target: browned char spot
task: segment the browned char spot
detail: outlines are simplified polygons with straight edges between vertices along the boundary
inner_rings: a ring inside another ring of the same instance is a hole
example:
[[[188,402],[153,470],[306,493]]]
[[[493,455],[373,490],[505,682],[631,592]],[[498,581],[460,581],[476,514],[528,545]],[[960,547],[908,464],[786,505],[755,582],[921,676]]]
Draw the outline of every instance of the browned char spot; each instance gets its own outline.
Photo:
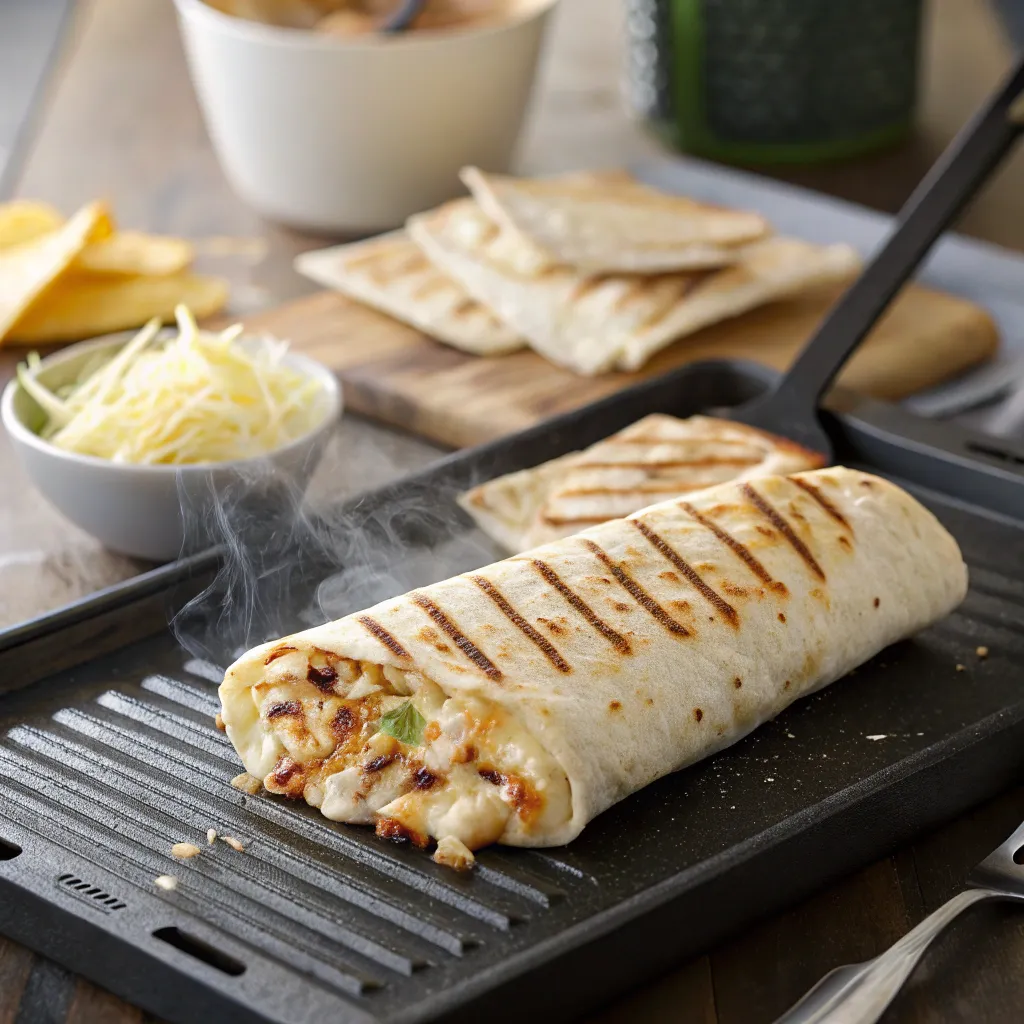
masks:
[[[608,706],[610,711],[617,711],[621,710],[622,706],[621,702],[617,700],[611,700]]]
[[[481,576],[470,576],[472,581],[499,609],[530,641],[534,643],[555,667],[561,673],[570,673],[572,668],[550,641],[536,630],[510,603],[492,582]]]
[[[274,769],[265,781],[266,788],[272,792],[292,798],[298,798],[302,793],[305,781],[304,772],[299,764],[287,756],[281,756]]]
[[[264,664],[268,665],[277,659],[289,653],[295,652],[297,648],[291,646],[283,645],[274,648],[266,657]]]
[[[560,625],[552,620],[541,617],[537,621],[547,627],[554,635],[564,635],[567,631]]]
[[[621,602],[614,602],[613,606],[616,610],[621,612],[625,612],[629,611],[631,606],[625,603]]]
[[[666,571],[659,574],[659,578],[672,583],[676,583],[680,582],[679,577],[674,572]]]
[[[429,840],[427,836],[406,827],[393,818],[380,818],[377,823],[375,829],[377,836],[396,842],[409,842],[421,849],[429,846]]]
[[[739,618],[736,610],[705,582],[696,570],[657,533],[641,520],[630,520],[639,531],[664,558],[671,562],[674,566],[701,595],[733,626],[738,626]]]
[[[399,658],[409,659],[410,655],[398,641],[383,627],[370,616],[363,615],[357,617],[357,621],[384,646]]]
[[[441,776],[433,772],[425,766],[420,766],[412,773],[412,780],[413,788],[417,790],[429,790],[440,781]]]
[[[362,770],[365,775],[374,774],[381,771],[396,760],[396,754],[384,754],[375,758],[363,765]]]
[[[785,614],[779,611],[778,615],[778,619],[781,623],[785,624],[787,620]]]
[[[331,732],[339,741],[344,742],[357,730],[358,724],[351,708],[347,706],[342,706],[337,711],[331,723]]]
[[[443,642],[439,633],[430,626],[425,626],[417,631],[417,636],[425,642],[430,644],[441,653],[446,654],[451,653],[452,649],[449,645]]]
[[[528,821],[536,817],[542,807],[543,799],[531,785],[515,773],[503,773],[485,765],[478,769],[478,775],[493,785],[505,787],[505,796],[512,804],[521,819]]]
[[[266,716],[268,720],[288,716],[302,715],[302,708],[300,702],[295,700],[273,704],[268,710]]]
[[[701,722],[703,718],[703,712],[701,708],[698,707],[693,709],[693,716],[696,722]]]
[[[542,808],[543,799],[530,783],[517,775],[510,773],[505,776],[507,792],[517,813],[522,820],[529,821],[536,818]]]
[[[685,637],[690,636],[690,632],[678,622],[656,601],[642,588],[640,584],[621,567],[613,561],[603,549],[592,540],[584,539],[583,543],[593,555],[601,561],[630,596],[654,618],[667,629],[676,635]]]
[[[573,591],[568,587],[548,564],[539,560],[532,560],[531,564],[544,580],[558,592],[583,618],[621,653],[627,655],[631,653],[630,642],[606,623]]]
[[[844,535],[840,535],[838,538],[838,544],[842,547],[847,550],[852,550],[852,545],[849,539]]]
[[[462,634],[455,625],[435,603],[422,593],[413,593],[412,601],[425,612],[449,637],[460,650],[489,677],[495,680],[503,679],[502,672],[470,639]]]
[[[337,673],[336,669],[329,665],[321,667],[310,665],[307,672],[307,680],[324,693],[333,692],[333,685],[337,679]]]
[[[777,590],[786,591],[783,583],[776,583],[760,561],[740,542],[720,526],[706,517],[693,506],[686,502],[681,502],[679,506],[688,515],[711,532],[737,556],[741,559],[750,571],[767,585]]]
[[[873,606],[877,609],[880,605],[880,599],[879,597],[875,597],[873,601]]]
[[[654,702],[653,698],[646,698],[645,703],[648,706],[653,706]]]
[[[802,478],[790,477],[791,481],[811,496],[830,517],[852,532],[852,528],[844,516],[828,498],[815,486]]]
[[[733,679],[733,684],[736,689],[742,688],[742,679],[738,676]]]
[[[810,551],[800,538],[793,531],[789,524],[765,498],[749,483],[745,483],[741,485],[742,492],[747,498],[773,525],[816,576],[823,580],[827,577]]]

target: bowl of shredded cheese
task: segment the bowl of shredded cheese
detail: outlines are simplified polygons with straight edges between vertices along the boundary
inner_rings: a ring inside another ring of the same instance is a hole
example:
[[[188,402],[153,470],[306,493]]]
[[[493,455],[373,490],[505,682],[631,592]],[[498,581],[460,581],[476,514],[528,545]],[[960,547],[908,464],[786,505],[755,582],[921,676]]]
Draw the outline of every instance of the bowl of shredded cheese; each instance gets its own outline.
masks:
[[[289,350],[287,344],[273,337],[246,336],[240,324],[222,331],[200,330],[187,309],[177,309],[177,328],[164,330],[154,321],[134,335],[115,335],[71,346],[43,360],[32,354],[2,394],[0,415],[24,469],[38,489],[62,514],[114,551],[161,562],[180,554],[184,533],[180,488],[196,491],[197,480],[213,494],[219,480],[243,471],[257,479],[262,467],[304,489],[341,412],[341,391],[333,374],[321,364]]]

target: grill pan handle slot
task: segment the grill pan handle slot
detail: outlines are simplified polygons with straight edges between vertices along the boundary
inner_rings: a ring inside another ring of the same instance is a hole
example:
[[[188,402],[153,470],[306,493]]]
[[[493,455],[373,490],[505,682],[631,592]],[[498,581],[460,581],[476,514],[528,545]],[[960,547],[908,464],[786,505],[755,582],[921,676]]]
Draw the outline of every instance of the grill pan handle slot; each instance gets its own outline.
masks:
[[[235,977],[240,976],[246,971],[246,965],[206,942],[174,926],[167,926],[156,930],[152,933],[155,938],[172,946],[182,952],[226,974]]]
[[[12,842],[7,840],[0,836],[0,861],[7,861],[12,860],[19,856],[22,852],[22,848],[18,845]]]

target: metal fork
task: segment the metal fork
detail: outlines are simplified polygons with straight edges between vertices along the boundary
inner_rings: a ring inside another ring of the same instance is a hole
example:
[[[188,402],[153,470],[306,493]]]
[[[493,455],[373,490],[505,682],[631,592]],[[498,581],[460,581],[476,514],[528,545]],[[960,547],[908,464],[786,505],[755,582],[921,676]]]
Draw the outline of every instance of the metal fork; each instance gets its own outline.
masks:
[[[871,1024],[878,1020],[910,975],[932,941],[964,910],[982,901],[998,899],[1024,902],[1024,823],[1012,836],[977,866],[968,878],[968,889],[952,898],[876,959],[857,964],[839,967],[828,974],[786,1013],[776,1020],[777,1024]]]

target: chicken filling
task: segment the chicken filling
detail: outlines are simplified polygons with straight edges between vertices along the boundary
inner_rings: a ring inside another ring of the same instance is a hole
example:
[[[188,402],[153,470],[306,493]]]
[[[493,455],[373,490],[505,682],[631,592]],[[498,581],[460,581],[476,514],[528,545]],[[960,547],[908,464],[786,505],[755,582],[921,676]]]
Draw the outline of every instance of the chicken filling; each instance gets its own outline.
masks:
[[[569,820],[572,814],[570,787],[564,771],[507,709],[477,697],[446,695],[437,684],[418,672],[347,659],[326,652],[280,647],[268,654],[263,679],[224,705],[224,723],[247,768],[271,792],[305,800],[331,819],[356,824],[375,824],[378,834],[424,846],[451,836],[472,850],[499,840],[514,845],[531,845],[531,835]]]

